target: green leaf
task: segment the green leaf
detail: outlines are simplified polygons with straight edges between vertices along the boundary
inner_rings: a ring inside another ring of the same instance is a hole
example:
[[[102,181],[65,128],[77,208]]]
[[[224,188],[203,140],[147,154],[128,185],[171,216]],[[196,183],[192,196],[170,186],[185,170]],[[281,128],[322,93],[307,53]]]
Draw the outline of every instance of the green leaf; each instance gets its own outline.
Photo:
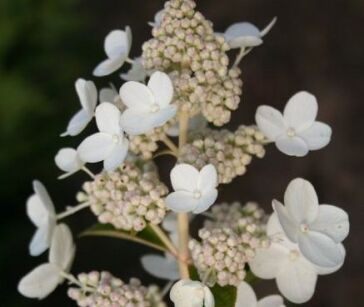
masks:
[[[228,286],[222,287],[218,285],[213,286],[211,289],[215,299],[215,307],[234,307],[235,305],[236,300],[237,296],[237,288],[233,286]]]
[[[167,248],[152,228],[148,225],[145,229],[140,232],[129,232],[118,229],[109,224],[99,224],[99,223],[84,231],[80,235],[80,237],[91,236],[99,236],[116,238],[120,239],[129,240],[137,243],[142,244],[161,251],[166,252]]]

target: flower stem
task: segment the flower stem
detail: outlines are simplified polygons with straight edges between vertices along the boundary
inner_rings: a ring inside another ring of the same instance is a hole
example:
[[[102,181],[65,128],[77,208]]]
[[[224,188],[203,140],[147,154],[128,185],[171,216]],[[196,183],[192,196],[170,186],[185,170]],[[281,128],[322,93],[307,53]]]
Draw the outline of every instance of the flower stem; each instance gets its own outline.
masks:
[[[95,179],[95,175],[90,171],[92,170],[90,170],[85,166],[81,168],[83,169],[82,170],[86,173],[93,179]]]
[[[178,149],[177,147],[171,139],[166,135],[164,135],[161,140],[176,156],[178,153]]]
[[[64,218],[74,214],[79,211],[90,206],[90,203],[86,202],[81,204],[80,204],[76,206],[67,208],[65,211],[57,215],[57,220],[60,220]]]
[[[253,50],[253,47],[246,49],[244,47],[242,48],[241,48],[239,53],[233,65],[233,68],[237,67],[240,63],[243,58]]]
[[[172,254],[176,257],[178,257],[178,251],[177,249],[163,230],[157,225],[150,223],[150,226],[160,239],[165,245]]]
[[[189,253],[188,245],[189,239],[189,219],[187,213],[178,213],[178,227],[179,249],[179,254],[180,256],[178,261],[179,265],[180,274],[182,278],[187,279],[189,278],[189,271],[188,267]],[[181,151],[182,147],[186,144],[188,135],[188,131],[189,115],[187,112],[181,111],[179,119],[179,127],[180,131],[179,138],[179,154]]]

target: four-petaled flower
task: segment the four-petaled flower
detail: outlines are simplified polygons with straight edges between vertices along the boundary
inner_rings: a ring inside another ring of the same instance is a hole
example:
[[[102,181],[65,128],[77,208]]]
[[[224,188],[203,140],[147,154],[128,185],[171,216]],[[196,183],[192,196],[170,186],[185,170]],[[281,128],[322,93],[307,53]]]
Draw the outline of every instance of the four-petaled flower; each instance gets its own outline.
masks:
[[[60,224],[55,228],[51,244],[48,263],[45,263],[37,267],[21,279],[18,286],[18,290],[24,297],[32,298],[43,299],[56,289],[56,287],[64,281],[63,275],[68,273],[72,264],[75,252],[75,248],[70,230],[65,224]]]
[[[283,115],[277,110],[269,106],[259,106],[256,113],[256,121],[259,128],[269,140],[274,142],[279,150],[288,155],[301,157],[306,155],[311,150],[317,150],[323,148],[330,142],[331,134],[331,128],[327,125],[321,122],[315,121],[318,109],[316,98],[312,95],[306,92],[302,91],[291,97],[284,109]]]
[[[251,23],[245,22],[236,23],[227,28],[224,34],[225,39],[231,48],[235,49],[236,48],[242,48],[255,47],[261,45],[263,42],[262,38],[270,31],[276,22],[277,18],[275,17],[263,30],[259,30],[256,26]]]
[[[88,81],[83,79],[78,79],[75,83],[76,92],[77,92],[82,109],[73,116],[68,124],[67,129],[61,136],[75,136],[82,132],[88,124],[93,118],[97,102],[97,90],[95,85],[92,81]]]
[[[302,254],[297,244],[292,243],[285,235],[275,213],[273,213],[270,218],[267,225],[267,233],[271,241],[269,247],[257,249],[255,257],[248,263],[254,275],[263,279],[275,279],[279,290],[287,299],[294,303],[299,304],[306,302],[311,299],[314,293],[318,275],[323,275],[330,274],[338,270],[341,266],[330,268],[325,268],[315,265],[306,259]],[[342,253],[345,254],[345,250],[341,243],[339,247]]]
[[[308,181],[298,178],[291,181],[287,188],[284,197],[285,206],[276,200],[273,201],[273,206],[285,234],[292,242],[297,243],[300,251],[308,260],[316,265],[329,268],[336,267],[342,265],[344,261],[345,255],[340,243],[346,238],[349,232],[349,222],[347,213],[343,210],[335,206],[329,205],[319,205],[318,198],[313,186]]]
[[[128,58],[131,47],[132,41],[132,35],[130,27],[127,26],[125,31],[119,30],[113,30],[106,36],[104,44],[104,49],[106,54],[108,58],[102,62],[94,69],[93,74],[99,77],[108,75],[114,72],[120,68]]]
[[[94,134],[86,138],[79,146],[77,150],[82,161],[93,163],[103,161],[105,170],[110,171],[115,170],[119,165],[123,163],[128,151],[128,140],[125,138],[123,130],[121,126],[121,112],[116,106],[110,103],[105,102],[96,107],[96,120],[97,126],[100,132]]]
[[[215,303],[214,298],[209,288],[202,283],[198,281],[194,281],[186,279],[183,279],[174,284],[170,292],[170,300],[174,303],[175,307],[214,307]]]
[[[122,124],[125,131],[131,135],[137,135],[146,133],[155,128],[163,125],[175,115],[177,110],[176,106],[170,104],[173,97],[173,85],[171,80],[168,75],[162,72],[155,72],[151,77],[147,86],[141,83],[133,81],[129,81],[122,86],[120,90],[120,97],[127,108],[122,115]]]
[[[285,307],[283,299],[280,295],[271,295],[264,298],[258,301],[255,293],[251,286],[246,282],[242,281],[237,288],[237,296],[235,304],[235,307]]]
[[[179,164],[173,168],[170,175],[172,186],[175,192],[173,192],[167,196],[166,201],[167,206],[172,210],[176,212],[193,212],[194,214],[198,214],[204,212],[212,205],[213,205],[218,196],[218,192],[216,188],[218,184],[217,177],[217,173],[215,167],[211,164],[205,166],[199,171],[194,167],[188,164]]]
[[[49,247],[56,224],[57,219],[55,210],[54,205],[46,189],[42,183],[36,180],[33,183],[34,194],[28,198],[26,206],[27,214],[30,219],[37,229],[30,243],[29,249],[31,256],[37,256],[43,253]]]
[[[81,160],[78,153],[76,149],[70,148],[64,148],[60,149],[55,157],[55,162],[58,168],[65,172],[66,173],[58,177],[59,179],[63,179],[77,172],[83,168],[85,163]]]

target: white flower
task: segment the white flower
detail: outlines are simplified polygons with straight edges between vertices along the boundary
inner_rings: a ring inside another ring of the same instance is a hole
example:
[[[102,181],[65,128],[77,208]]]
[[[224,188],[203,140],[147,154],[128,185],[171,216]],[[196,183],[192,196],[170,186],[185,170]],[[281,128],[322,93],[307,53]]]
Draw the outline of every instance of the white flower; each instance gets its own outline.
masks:
[[[69,136],[67,135],[73,136],[77,135],[83,131],[88,124],[93,118],[97,102],[97,90],[95,85],[92,81],[88,81],[83,79],[78,79],[75,83],[76,92],[77,92],[82,109],[73,116],[68,125],[66,131],[60,136]]]
[[[129,81],[122,86],[120,90],[120,96],[127,108],[122,115],[122,124],[125,131],[129,134],[134,135],[143,134],[155,128],[163,125],[175,115],[177,110],[176,106],[170,104],[173,97],[173,87],[172,82],[168,75],[162,72],[155,72],[151,77],[147,86],[141,83],[133,81]]]
[[[152,22],[148,22],[148,25],[152,27],[160,27],[161,24],[163,20],[165,12],[164,13],[164,9],[161,10],[156,13],[154,17],[154,21]]]
[[[175,307],[214,307],[215,305],[214,298],[209,288],[200,282],[198,281],[193,281],[186,279],[179,281],[175,283],[170,292],[170,298],[173,303]]]
[[[120,96],[118,92],[112,84],[110,85],[112,86],[105,88],[100,89],[99,98],[100,103],[107,102],[114,104],[119,110],[123,111],[125,108],[125,106],[121,100]]]
[[[309,150],[317,150],[323,148],[330,142],[331,134],[331,128],[327,125],[321,122],[315,121],[318,109],[316,98],[312,95],[306,92],[299,92],[290,98],[284,110],[283,115],[277,110],[269,106],[261,106],[257,109],[256,116],[256,121],[259,128],[269,140],[275,142],[278,149],[287,155],[300,157],[306,155]]]
[[[198,131],[202,130],[207,127],[207,121],[204,116],[200,115],[197,115],[189,119],[189,123],[188,127],[189,131]],[[177,122],[167,130],[166,134],[169,136],[175,137],[179,136],[179,122]]]
[[[54,205],[46,189],[42,183],[36,180],[33,183],[34,194],[28,198],[26,206],[27,214],[30,219],[37,229],[30,243],[29,249],[31,256],[37,256],[41,254],[49,247],[51,240],[54,228],[57,220]]]
[[[255,256],[248,264],[255,276],[264,279],[275,279],[279,290],[287,299],[297,304],[307,302],[313,296],[315,289],[317,279],[317,275],[324,275],[332,273],[339,269],[340,266],[328,269],[316,266],[307,260],[301,253],[297,244],[292,243],[284,234],[277,217],[274,212],[268,221],[267,230],[268,235],[271,239],[271,245],[267,248],[257,249]],[[340,244],[340,249],[345,253],[344,247]]]
[[[205,166],[199,171],[194,167],[188,164],[179,164],[173,168],[170,175],[172,186],[175,191],[168,195],[166,199],[167,207],[176,212],[192,212],[196,214],[204,212],[214,203],[217,198],[218,192],[216,188],[218,184],[217,177],[217,173],[215,167],[211,164]]]
[[[77,172],[83,168],[84,167],[84,163],[80,158],[77,151],[75,149],[71,148],[63,148],[61,149],[60,149],[55,157],[55,162],[58,168],[65,172],[66,173],[60,176],[59,175],[59,179],[63,179]]]
[[[94,134],[86,138],[78,147],[78,152],[81,159],[86,162],[93,163],[104,161],[104,169],[108,171],[112,171],[122,164],[128,152],[128,141],[125,137],[121,125],[121,112],[116,106],[110,103],[105,102],[96,107],[96,120],[97,126],[100,132]]]
[[[141,258],[141,262],[144,269],[150,274],[158,278],[169,280],[177,280],[179,277],[179,273],[178,264],[174,256],[173,256],[166,252],[165,256],[155,254],[146,255]]]
[[[119,30],[113,30],[106,36],[104,44],[104,49],[108,59],[105,60],[98,65],[92,73],[96,76],[105,76],[110,74],[114,72],[120,68],[128,58],[131,47],[132,41],[132,35],[130,27],[127,26],[125,31]]]
[[[128,81],[137,81],[144,82],[145,80],[148,75],[148,71],[144,68],[141,57],[139,57],[134,59],[131,69],[125,74],[120,74],[120,76],[123,80]]]
[[[287,188],[284,197],[285,206],[276,200],[273,201],[273,207],[277,215],[285,234],[292,242],[297,243],[302,254],[311,262],[319,266],[331,268],[342,265],[345,257],[340,244],[347,236],[349,232],[349,222],[347,213],[343,210],[337,207],[330,205],[319,205],[317,195],[314,188],[311,183],[301,178],[298,178],[291,181]]]
[[[60,224],[55,228],[49,254],[49,262],[41,265],[37,267],[21,279],[18,286],[18,290],[24,297],[42,299],[49,295],[58,285],[62,283],[64,279],[61,273],[68,273],[69,271],[74,257],[75,249],[73,242],[71,233],[68,227],[64,224]]]
[[[242,48],[260,46],[263,42],[262,38],[270,31],[276,22],[277,18],[275,17],[264,29],[260,31],[256,26],[248,22],[244,22],[236,23],[232,25],[225,31],[224,35],[225,39],[231,48]]]
[[[235,307],[285,307],[283,299],[280,295],[271,295],[264,298],[258,301],[255,293],[251,286],[247,283],[243,281],[244,282],[241,282],[237,288],[237,296],[236,300]]]

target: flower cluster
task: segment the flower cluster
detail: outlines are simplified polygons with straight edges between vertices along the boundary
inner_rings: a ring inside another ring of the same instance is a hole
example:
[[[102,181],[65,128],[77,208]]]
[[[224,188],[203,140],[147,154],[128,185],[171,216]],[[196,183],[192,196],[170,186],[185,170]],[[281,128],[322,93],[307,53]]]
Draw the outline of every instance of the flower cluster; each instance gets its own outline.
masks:
[[[192,141],[183,147],[179,158],[180,162],[188,163],[200,168],[209,163],[213,164],[217,170],[220,183],[230,183],[236,177],[242,175],[246,172],[246,168],[250,163],[254,156],[260,158],[264,157],[265,153],[264,145],[265,143],[265,136],[254,126],[240,126],[234,133],[227,130],[217,130],[207,129],[195,135]]]
[[[268,243],[265,237],[265,214],[258,208],[256,204],[250,203],[244,206],[238,203],[229,204],[225,204],[213,206],[212,221],[205,222],[205,227],[199,230],[200,243],[196,240],[191,240],[189,245],[191,252],[191,256],[201,278],[206,278],[208,284],[211,286],[216,283],[222,286],[230,285],[237,286],[245,279],[246,273],[246,263],[255,257],[255,249],[264,246]]]
[[[166,3],[161,22],[153,28],[153,39],[143,44],[143,62],[146,69],[169,71],[175,87],[175,100],[180,108],[192,114],[203,113],[207,120],[218,126],[225,124],[230,120],[231,111],[237,109],[242,91],[242,82],[240,78],[240,69],[236,67],[229,69],[229,60],[226,53],[230,48],[223,36],[214,33],[211,23],[203,17],[201,13],[195,11],[196,2],[189,0],[173,0]]]
[[[158,224],[162,221],[166,213],[166,207],[164,197],[168,191],[165,185],[159,181],[157,173],[144,166],[138,166],[135,162],[127,161],[114,172],[107,172],[97,175],[93,181],[86,182],[83,187],[85,193],[78,196],[88,201],[92,211],[98,218],[101,223],[110,223],[117,229],[140,231],[146,227],[147,223]]]
[[[163,302],[158,288],[155,286],[144,287],[139,280],[134,278],[130,279],[129,283],[125,283],[120,279],[113,276],[108,272],[98,272],[94,272],[78,274],[78,281],[83,287],[80,288],[72,287],[68,290],[68,295],[72,300],[76,301],[78,306],[83,307],[94,307],[98,306],[109,307],[139,306],[148,307],[164,307],[167,305]]]

